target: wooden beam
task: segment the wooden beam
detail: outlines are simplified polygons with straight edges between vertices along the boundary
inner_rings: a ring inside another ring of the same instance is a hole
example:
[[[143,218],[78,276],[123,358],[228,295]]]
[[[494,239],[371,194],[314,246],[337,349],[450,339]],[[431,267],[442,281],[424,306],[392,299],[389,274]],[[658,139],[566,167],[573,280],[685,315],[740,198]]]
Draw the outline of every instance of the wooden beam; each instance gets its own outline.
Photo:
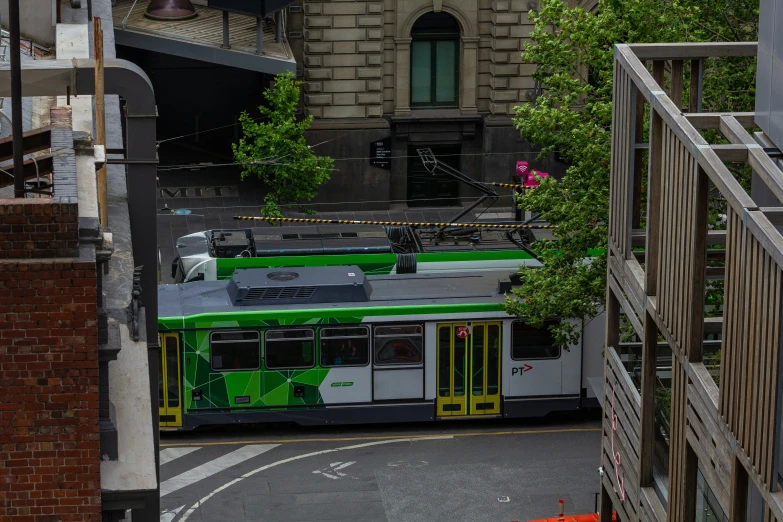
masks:
[[[689,99],[688,112],[697,113],[701,112],[702,105],[703,75],[703,68],[704,60],[696,58],[691,60],[691,70],[689,94]]]
[[[707,261],[721,261],[725,260],[726,250],[724,249],[708,249],[706,255]],[[634,251],[633,254],[637,261],[640,260],[648,261],[645,251]]]
[[[683,83],[684,65],[683,60],[679,59],[680,60],[673,60],[671,65],[670,82],[670,97],[678,109],[682,110],[683,96]]]
[[[691,112],[682,114],[691,124],[696,130],[713,129],[718,129],[720,124],[720,120],[722,116],[732,116],[745,128],[753,128],[755,125],[755,113],[750,112],[730,113],[694,113]]]
[[[712,150],[716,153],[719,159],[724,162],[737,163],[744,163],[748,160],[749,154],[747,146],[735,144],[723,144],[719,145],[711,145]]]
[[[752,57],[757,56],[757,42],[719,42],[715,43],[666,43],[632,44],[628,45],[639,60],[680,60],[711,57],[739,57],[743,56]]]
[[[51,148],[51,126],[36,129],[23,133],[23,151],[25,155]],[[13,157],[13,140],[10,135],[9,137],[0,139],[0,162],[11,160]]]
[[[744,467],[735,456],[731,475],[730,496],[731,502],[729,508],[729,519],[733,522],[745,522],[747,517],[748,485],[748,474]]]
[[[640,487],[649,487],[653,485],[653,459],[655,440],[655,409],[656,357],[658,330],[656,325],[649,313],[645,313],[643,329],[644,329],[642,355],[641,398],[640,423],[639,469]]]
[[[726,241],[726,230],[709,230],[706,237],[707,245],[724,245]],[[645,246],[647,229],[635,229],[632,233],[632,247],[636,248]],[[783,207],[779,209],[783,215]]]
[[[645,259],[645,268],[644,291],[647,296],[656,295],[657,291],[659,264],[661,200],[662,181],[663,135],[663,121],[659,114],[651,106],[650,111],[650,128],[649,132],[650,150],[648,161],[647,226],[650,233],[646,235],[644,244],[647,255]],[[653,63],[653,80],[663,82],[665,70],[665,62],[658,61]]]
[[[706,254],[707,248],[706,236],[707,232],[707,221],[709,210],[709,181],[702,169],[698,168],[696,176],[694,209],[695,219],[691,249],[692,277],[686,284],[691,285],[685,299],[690,302],[690,310],[684,310],[690,316],[690,338],[688,355],[688,362],[701,362],[703,355],[702,343],[703,337],[705,297],[706,269],[707,258]]]

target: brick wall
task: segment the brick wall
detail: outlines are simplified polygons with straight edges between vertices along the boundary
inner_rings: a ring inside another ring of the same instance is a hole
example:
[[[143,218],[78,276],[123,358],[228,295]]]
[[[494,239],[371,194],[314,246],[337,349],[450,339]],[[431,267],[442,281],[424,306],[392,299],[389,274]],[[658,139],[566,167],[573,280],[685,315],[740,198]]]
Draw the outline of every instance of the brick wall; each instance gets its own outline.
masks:
[[[100,520],[100,459],[98,413],[98,353],[97,348],[96,271],[95,262],[32,260],[0,260],[0,425],[0,520],[12,522],[79,521]],[[26,246],[11,249],[17,255],[42,255],[45,241],[60,241],[62,245],[53,251],[65,251],[74,244],[70,234],[70,218],[76,215],[73,206],[40,204],[26,205],[0,204],[2,227],[22,227],[19,232],[5,230],[2,235],[25,235],[26,239],[10,240],[15,246],[19,241]],[[21,215],[29,217],[28,225],[18,220]],[[40,233],[38,227],[48,227]]]
[[[29,198],[27,199],[0,199],[0,259],[18,259],[64,257],[78,257],[78,206],[74,198]]]

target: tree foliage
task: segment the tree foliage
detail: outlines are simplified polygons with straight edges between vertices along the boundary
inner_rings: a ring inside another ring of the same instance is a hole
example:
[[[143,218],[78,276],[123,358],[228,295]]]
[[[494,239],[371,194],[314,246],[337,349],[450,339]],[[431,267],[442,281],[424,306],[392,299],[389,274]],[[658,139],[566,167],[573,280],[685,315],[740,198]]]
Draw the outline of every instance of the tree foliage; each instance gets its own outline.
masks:
[[[294,206],[303,211],[309,212],[300,204],[315,197],[319,186],[329,180],[334,161],[326,156],[317,156],[307,144],[304,133],[311,127],[312,115],[300,120],[296,114],[302,82],[296,80],[292,72],[276,75],[274,87],[265,89],[264,94],[269,106],[260,105],[261,120],[257,121],[244,111],[239,118],[243,131],[243,136],[238,143],[232,145],[235,161],[242,166],[241,177],[256,176],[266,184],[268,191],[264,199],[265,205],[261,210],[262,215],[272,217],[282,217],[282,206]]]
[[[542,213],[542,217],[556,226],[553,240],[536,240],[533,248],[544,264],[540,269],[521,268],[521,284],[506,301],[507,312],[525,316],[529,323],[539,327],[552,318],[559,320],[551,330],[559,344],[575,343],[580,337],[580,326],[568,318],[592,319],[603,309],[606,293],[606,262],[611,134],[613,71],[613,43],[623,43],[756,40],[758,20],[758,0],[705,1],[701,0],[599,0],[598,13],[590,13],[581,8],[568,8],[563,0],[541,0],[539,11],[528,14],[536,26],[522,56],[524,60],[537,66],[535,77],[541,92],[534,101],[516,108],[515,126],[526,140],[541,146],[541,158],[554,151],[570,166],[562,180],[542,179],[539,187],[520,196],[520,207]],[[752,110],[755,78],[755,60],[751,59],[706,60],[704,87],[704,110]]]

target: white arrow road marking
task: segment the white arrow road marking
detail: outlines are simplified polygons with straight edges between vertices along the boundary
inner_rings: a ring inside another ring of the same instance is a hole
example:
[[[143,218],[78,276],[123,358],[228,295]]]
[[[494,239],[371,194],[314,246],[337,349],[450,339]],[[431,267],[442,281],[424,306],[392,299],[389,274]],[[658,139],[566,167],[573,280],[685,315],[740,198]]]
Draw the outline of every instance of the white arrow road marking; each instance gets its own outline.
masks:
[[[180,474],[161,483],[160,488],[160,498],[173,492],[193,484],[208,477],[266,452],[280,445],[278,444],[262,444],[260,445],[248,445]]]
[[[201,449],[201,447],[176,447],[172,448],[166,448],[160,451],[160,465],[163,465],[176,459],[186,455],[195,451]]]
[[[327,477],[331,479],[338,479],[341,477],[349,476],[347,475],[348,474],[338,471],[356,463],[353,461],[344,463],[340,462],[331,463],[329,467],[318,470],[313,471],[312,473],[317,474],[322,474]],[[330,473],[336,473],[336,476],[332,474]],[[327,474],[327,471],[332,472]]]
[[[244,479],[271,468],[294,461],[314,456],[330,453],[392,443],[405,442],[411,443],[415,441],[432,440],[441,440],[447,438],[453,438],[453,436],[436,436],[434,437],[427,437],[405,438],[384,440],[342,447],[338,448],[323,450],[295,456],[268,464],[251,471],[231,481],[216,489],[200,499],[187,510],[179,522],[185,522],[194,513],[197,508],[215,495]]]
[[[186,505],[183,505],[179,507],[170,511],[168,510],[163,510],[160,518],[160,522],[171,522],[176,516]]]

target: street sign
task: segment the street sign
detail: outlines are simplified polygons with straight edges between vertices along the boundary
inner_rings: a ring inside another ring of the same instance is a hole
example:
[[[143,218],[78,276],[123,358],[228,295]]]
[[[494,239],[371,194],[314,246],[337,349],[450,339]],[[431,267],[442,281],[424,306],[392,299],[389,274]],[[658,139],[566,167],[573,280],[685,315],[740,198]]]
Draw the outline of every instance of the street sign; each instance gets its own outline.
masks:
[[[387,170],[391,170],[391,136],[383,139],[375,141],[370,144],[370,165],[381,168]]]
[[[527,179],[528,170],[529,166],[527,161],[517,161],[516,164],[515,174],[522,177],[523,179]]]
[[[471,328],[468,326],[458,326],[456,329],[456,335],[461,339],[463,339],[467,337],[471,334]]]

